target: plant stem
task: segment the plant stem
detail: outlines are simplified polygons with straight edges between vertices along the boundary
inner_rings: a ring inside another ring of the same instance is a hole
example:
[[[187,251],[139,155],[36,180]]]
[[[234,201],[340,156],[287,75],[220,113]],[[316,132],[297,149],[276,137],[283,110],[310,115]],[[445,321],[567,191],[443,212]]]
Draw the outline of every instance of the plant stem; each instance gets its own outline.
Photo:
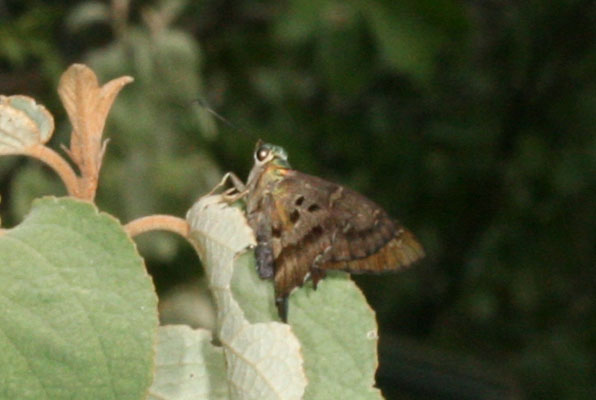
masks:
[[[69,195],[75,197],[80,198],[79,187],[79,181],[77,176],[71,166],[60,155],[50,148],[42,144],[38,144],[31,147],[27,148],[24,154],[36,158],[51,167],[61,178],[65,185]]]
[[[168,215],[152,215],[150,216],[142,217],[132,221],[125,225],[124,229],[132,238],[140,234],[156,230],[160,230],[173,232],[187,239],[189,232],[189,226],[185,219]]]

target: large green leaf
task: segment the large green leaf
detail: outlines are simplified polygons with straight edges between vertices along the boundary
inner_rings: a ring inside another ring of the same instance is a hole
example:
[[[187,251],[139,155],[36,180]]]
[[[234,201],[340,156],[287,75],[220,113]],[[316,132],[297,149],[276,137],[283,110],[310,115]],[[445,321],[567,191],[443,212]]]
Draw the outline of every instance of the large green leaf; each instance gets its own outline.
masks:
[[[309,384],[306,389],[304,399],[382,399],[382,394],[375,387],[375,373],[378,365],[377,356],[378,333],[374,312],[368,305],[360,290],[346,273],[335,272],[320,282],[316,290],[309,284],[291,294],[289,301],[289,324],[301,344],[305,370]],[[259,279],[254,264],[254,254],[248,253],[240,258],[236,265],[232,282],[232,292],[250,322],[278,320],[277,313],[274,303],[272,283]]]
[[[0,399],[143,399],[152,380],[154,345],[157,325],[156,297],[152,283],[132,242],[115,219],[99,212],[93,205],[72,199],[45,198],[35,202],[32,211],[21,224],[0,236]]]

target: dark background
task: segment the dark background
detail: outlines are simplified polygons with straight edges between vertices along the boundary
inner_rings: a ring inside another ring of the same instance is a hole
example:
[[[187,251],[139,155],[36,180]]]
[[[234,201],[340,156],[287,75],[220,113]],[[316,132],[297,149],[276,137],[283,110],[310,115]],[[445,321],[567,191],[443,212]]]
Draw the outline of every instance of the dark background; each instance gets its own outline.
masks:
[[[111,139],[101,178],[97,204],[125,222],[143,215],[168,212],[182,217],[197,197],[207,192],[228,169],[245,178],[252,164],[252,149],[258,137],[285,147],[295,168],[352,187],[379,203],[420,237],[428,257],[416,267],[399,274],[356,278],[378,315],[381,334],[379,384],[388,399],[476,399],[481,398],[596,399],[596,7],[594,1],[452,1],[448,0],[322,1],[158,1],[150,2],[0,1],[0,94],[27,94],[48,107],[57,120],[53,148],[67,142],[70,129],[55,90],[61,73],[74,61],[92,66],[103,83],[120,75],[132,75],[136,81],[122,90],[109,117],[105,135]],[[188,244],[170,234],[151,234],[138,240],[162,299],[162,316],[165,322],[212,323],[196,256]],[[14,156],[0,159],[0,209],[5,227],[19,222],[36,196],[65,193],[59,181],[41,164]],[[237,127],[219,122],[201,104],[208,104]]]

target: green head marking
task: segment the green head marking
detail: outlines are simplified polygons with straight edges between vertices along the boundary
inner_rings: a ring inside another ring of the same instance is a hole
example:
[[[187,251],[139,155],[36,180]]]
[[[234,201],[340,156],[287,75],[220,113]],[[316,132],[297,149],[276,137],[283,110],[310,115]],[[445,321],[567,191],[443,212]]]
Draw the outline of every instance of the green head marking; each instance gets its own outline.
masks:
[[[272,163],[283,168],[290,168],[288,161],[288,157],[286,151],[282,147],[275,145],[262,142],[260,139],[257,143],[254,155],[256,165],[263,165],[268,163]]]

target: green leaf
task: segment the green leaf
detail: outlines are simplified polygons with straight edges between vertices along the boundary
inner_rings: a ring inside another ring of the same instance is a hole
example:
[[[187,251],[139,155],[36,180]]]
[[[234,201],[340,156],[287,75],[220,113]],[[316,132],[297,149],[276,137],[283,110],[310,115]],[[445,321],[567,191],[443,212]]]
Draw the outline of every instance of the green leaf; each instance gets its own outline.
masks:
[[[45,198],[35,202],[32,211],[21,224],[0,236],[0,368],[0,397],[10,399],[143,399],[152,380],[154,345],[157,325],[156,297],[151,280],[132,242],[115,219],[98,211],[93,205],[68,198]]]
[[[292,328],[302,344],[305,361],[305,367],[309,381],[305,399],[335,398],[382,399],[380,391],[375,388],[375,373],[378,366],[377,355],[378,332],[374,312],[368,305],[362,293],[346,273],[337,272],[320,282],[316,291],[310,286],[293,294],[290,303],[292,315],[290,321]]]
[[[235,263],[238,254],[255,243],[252,231],[247,225],[240,209],[228,206],[219,196],[208,196],[199,200],[188,213],[187,218],[191,227],[190,237],[202,260],[216,305],[218,326],[217,337],[223,347],[227,368],[226,372],[231,399],[301,399],[306,385],[306,380],[303,369],[299,343],[288,325],[276,322],[250,323],[246,318],[230,289],[230,283],[235,269],[242,268]],[[248,260],[244,256],[238,260]]]
[[[383,399],[380,391],[375,388],[375,373],[378,365],[377,356],[377,327],[374,312],[368,305],[361,291],[345,273],[335,272],[320,282],[315,291],[310,283],[293,292],[289,299],[289,323],[301,344],[308,384],[304,399],[350,398],[359,399]],[[274,301],[272,282],[259,279],[255,267],[254,256],[252,252],[241,257],[236,264],[232,284],[232,292],[250,322],[278,319]]]
[[[0,95],[0,154],[16,154],[21,153],[28,148],[38,144],[45,144],[51,137],[54,130],[54,121],[52,115],[47,111],[45,107],[36,103],[34,99],[26,96],[17,95],[8,97]]]
[[[225,361],[222,348],[213,345],[211,332],[201,329],[194,330],[184,325],[161,326],[158,331],[158,336],[155,379],[149,391],[149,400],[167,400],[200,399],[219,400],[229,399],[227,383],[225,379]]]

